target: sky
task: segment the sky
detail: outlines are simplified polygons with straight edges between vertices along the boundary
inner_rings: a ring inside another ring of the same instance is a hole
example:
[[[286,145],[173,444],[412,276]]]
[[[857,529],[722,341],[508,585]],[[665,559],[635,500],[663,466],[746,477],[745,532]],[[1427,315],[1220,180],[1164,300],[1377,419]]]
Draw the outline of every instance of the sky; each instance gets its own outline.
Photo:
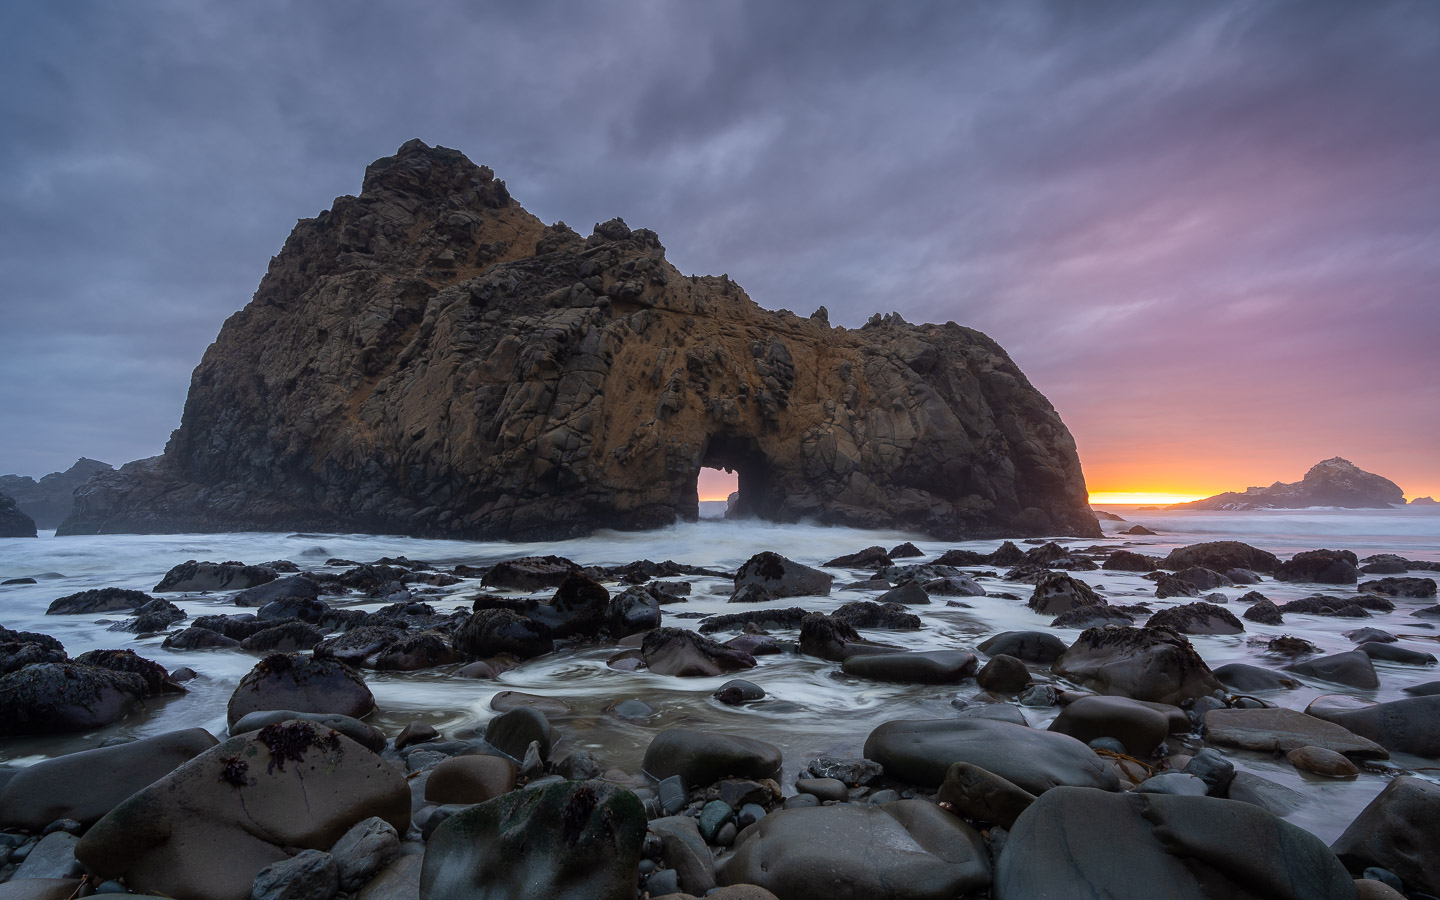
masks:
[[[446,2],[134,0],[124,3],[9,0],[0,10],[0,471],[39,476],[86,456],[117,464],[158,453],[179,419],[190,373],[225,318],[244,305],[295,222],[358,190],[365,165],[412,138],[459,149],[496,172],[532,214],[582,230],[614,216],[656,230],[682,272],[731,275],[760,305],[807,314],[824,304],[834,324],[856,327],[875,312],[899,311],[908,321],[957,321],[993,336],[1053,403],[1076,438],[1090,491],[1199,495],[1300,478],[1311,464],[1337,454],[1399,483],[1411,497],[1440,491],[1440,3],[1394,2],[873,2]]]

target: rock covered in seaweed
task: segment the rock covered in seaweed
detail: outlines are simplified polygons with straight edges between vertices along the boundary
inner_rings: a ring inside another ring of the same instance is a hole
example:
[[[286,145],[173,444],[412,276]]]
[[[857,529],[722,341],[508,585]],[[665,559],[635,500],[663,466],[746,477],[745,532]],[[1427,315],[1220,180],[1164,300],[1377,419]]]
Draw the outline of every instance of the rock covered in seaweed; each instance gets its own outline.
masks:
[[[740,472],[739,511],[781,521],[810,520],[866,527],[920,527],[937,535],[1066,534],[1099,537],[1072,437],[1053,408],[992,339],[957,324],[911,325],[892,313],[854,330],[759,307],[728,277],[686,277],[668,263],[656,234],[612,219],[585,238],[561,224],[547,227],[520,207],[491,171],[450,150],[416,141],[368,167],[362,192],[297,225],[248,306],[230,318],[194,373],[181,425],[162,456],[98,474],[79,490],[62,533],[275,530],[331,530],[505,538],[583,534],[599,527],[651,528],[697,515],[696,474],[704,464]]]

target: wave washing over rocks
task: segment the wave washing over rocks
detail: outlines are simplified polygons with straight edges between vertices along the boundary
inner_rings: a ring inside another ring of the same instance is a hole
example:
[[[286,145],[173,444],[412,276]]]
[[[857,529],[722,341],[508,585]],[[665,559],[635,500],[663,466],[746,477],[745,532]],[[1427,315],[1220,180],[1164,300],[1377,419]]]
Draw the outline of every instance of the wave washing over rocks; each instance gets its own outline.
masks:
[[[187,898],[716,897],[727,898],[1422,897],[1440,894],[1440,682],[1436,682],[1438,518],[1410,518],[1388,552],[1190,540],[1155,517],[1124,513],[1159,534],[1094,540],[940,543],[913,534],[723,521],[541,544],[477,543],[327,534],[118,536],[8,541],[0,545],[0,842],[0,897],[71,897],[94,889]]]

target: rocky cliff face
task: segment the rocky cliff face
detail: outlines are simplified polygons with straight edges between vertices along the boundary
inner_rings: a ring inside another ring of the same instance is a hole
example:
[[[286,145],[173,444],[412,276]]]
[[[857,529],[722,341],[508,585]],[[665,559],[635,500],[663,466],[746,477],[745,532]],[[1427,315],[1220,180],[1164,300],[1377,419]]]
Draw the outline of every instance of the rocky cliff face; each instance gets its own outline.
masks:
[[[27,476],[12,475],[0,475],[0,492],[13,497],[20,510],[33,519],[38,528],[51,529],[60,525],[73,509],[73,492],[96,473],[111,470],[110,464],[82,457],[66,471],[49,473],[37,481]]]
[[[1364,471],[1346,459],[1336,457],[1319,462],[1309,470],[1301,481],[1293,483],[1276,483],[1268,487],[1250,487],[1244,492],[1227,492],[1197,501],[1172,505],[1168,509],[1235,510],[1270,508],[1292,509],[1322,506],[1352,508],[1388,508],[1406,503],[1402,489],[1393,482],[1381,476]]]
[[[547,227],[513,201],[502,182],[455,151],[412,142],[368,167],[361,196],[339,198],[331,210],[297,225],[248,306],[228,320],[193,375],[184,415],[163,456],[98,476],[82,489],[62,533],[330,529],[491,538],[575,535],[600,527],[646,528],[696,516],[696,475],[703,465],[739,470],[741,510],[770,519],[920,528],[946,536],[1052,533],[1098,536],[1073,440],[1055,411],[992,339],[959,325],[910,325],[892,314],[856,330],[830,327],[822,310],[809,318],[761,309],[729,278],[684,276],[668,263],[656,234],[612,219],[584,238],[561,223]]]
[[[14,499],[7,495],[0,493],[0,538],[13,537],[37,537],[36,524],[31,518],[19,509]]]

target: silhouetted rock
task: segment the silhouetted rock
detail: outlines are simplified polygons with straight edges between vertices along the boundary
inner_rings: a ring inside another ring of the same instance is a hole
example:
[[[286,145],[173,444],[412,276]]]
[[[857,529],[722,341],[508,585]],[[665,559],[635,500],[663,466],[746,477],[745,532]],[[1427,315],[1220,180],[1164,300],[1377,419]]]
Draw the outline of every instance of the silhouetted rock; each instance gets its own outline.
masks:
[[[739,472],[737,512],[780,521],[810,520],[864,527],[919,527],[937,535],[1068,534],[1098,536],[1073,439],[1054,409],[992,339],[959,325],[911,325],[893,313],[853,330],[758,307],[729,277],[686,277],[667,262],[657,235],[611,219],[586,239],[560,223],[547,227],[512,200],[502,181],[458,152],[413,141],[368,167],[360,197],[340,197],[329,211],[298,223],[247,307],[229,319],[195,371],[181,424],[163,456],[97,475],[79,490],[65,533],[274,530],[336,530],[515,539],[588,533],[598,527],[649,528],[697,516],[697,471],[710,464]]]
[[[34,537],[38,535],[36,522],[19,508],[15,500],[8,495],[0,494],[0,538],[13,538]]]
[[[37,481],[27,476],[9,475],[0,476],[0,494],[12,496],[20,511],[32,519],[39,529],[56,529],[74,508],[73,492],[97,472],[111,471],[111,465],[82,457],[66,471],[49,473]]]
[[[1357,582],[1358,561],[1354,553],[1347,550],[1334,551],[1326,549],[1300,552],[1283,564],[1275,573],[1276,580],[1292,582],[1310,582],[1332,584],[1353,584]]]
[[[1318,463],[1309,470],[1300,482],[1288,483],[1277,482],[1268,487],[1251,487],[1243,492],[1227,492],[1200,500],[1172,505],[1167,509],[1224,510],[1239,510],[1263,508],[1304,508],[1322,506],[1383,509],[1405,504],[1404,492],[1398,485],[1378,475],[1364,471],[1342,457],[1335,457]]]

